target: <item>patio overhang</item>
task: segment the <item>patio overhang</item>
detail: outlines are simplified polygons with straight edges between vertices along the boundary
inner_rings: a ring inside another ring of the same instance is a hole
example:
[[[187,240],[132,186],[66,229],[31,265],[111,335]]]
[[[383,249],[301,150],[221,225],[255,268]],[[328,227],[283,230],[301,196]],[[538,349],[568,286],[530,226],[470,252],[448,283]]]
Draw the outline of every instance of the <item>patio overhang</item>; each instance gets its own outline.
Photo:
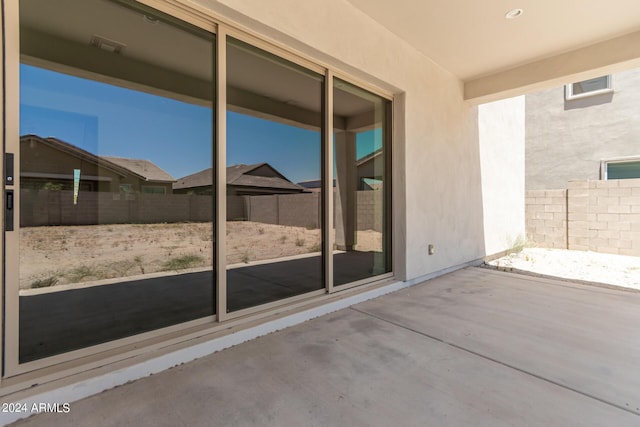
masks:
[[[348,0],[354,6],[460,79],[464,87],[464,99],[474,104],[484,103],[590,78],[634,67],[640,65],[640,4],[631,0],[564,2],[546,0],[533,2],[506,2],[495,0],[472,2],[457,0],[444,2],[417,0],[402,0],[391,3],[380,0]],[[514,9],[521,12],[509,15]]]
[[[626,35],[523,65],[507,70],[466,81],[464,85],[464,96],[466,100],[477,104],[515,96],[569,83],[588,79],[640,66],[640,30]]]

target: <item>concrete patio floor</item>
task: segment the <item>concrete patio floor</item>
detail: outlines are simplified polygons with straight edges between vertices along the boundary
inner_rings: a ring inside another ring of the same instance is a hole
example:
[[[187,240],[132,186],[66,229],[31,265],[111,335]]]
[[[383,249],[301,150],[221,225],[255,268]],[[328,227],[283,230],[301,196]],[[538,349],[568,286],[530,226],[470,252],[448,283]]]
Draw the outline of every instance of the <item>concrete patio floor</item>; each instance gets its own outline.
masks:
[[[636,426],[640,425],[640,293],[589,286],[471,267],[307,322],[71,404],[69,414],[42,414],[15,423],[21,426],[341,426]]]

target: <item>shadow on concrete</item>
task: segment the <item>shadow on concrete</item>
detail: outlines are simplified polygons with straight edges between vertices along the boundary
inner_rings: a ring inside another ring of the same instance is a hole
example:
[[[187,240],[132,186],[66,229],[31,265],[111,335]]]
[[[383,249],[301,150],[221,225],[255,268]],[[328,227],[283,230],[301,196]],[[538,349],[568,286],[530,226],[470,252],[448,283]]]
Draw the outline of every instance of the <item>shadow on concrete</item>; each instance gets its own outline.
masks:
[[[120,283],[61,291],[20,297],[19,360],[23,363],[202,318],[215,314],[216,301],[213,270],[129,281]],[[259,265],[254,265],[228,270],[228,310],[231,312],[288,298],[324,288],[322,261],[322,256],[311,257]],[[354,252],[336,254],[334,263],[351,267],[341,269],[344,277],[335,278],[338,283],[352,282],[372,276],[373,252]]]

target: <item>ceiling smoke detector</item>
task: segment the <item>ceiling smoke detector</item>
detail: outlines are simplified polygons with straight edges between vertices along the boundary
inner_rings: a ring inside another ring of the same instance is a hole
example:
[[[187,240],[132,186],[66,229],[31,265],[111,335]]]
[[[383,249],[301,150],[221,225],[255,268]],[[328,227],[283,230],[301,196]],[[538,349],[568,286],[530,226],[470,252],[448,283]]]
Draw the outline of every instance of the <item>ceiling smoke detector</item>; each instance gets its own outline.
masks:
[[[90,45],[92,46],[111,53],[120,54],[126,46],[125,44],[112,40],[106,38],[98,35],[93,35],[90,41]]]
[[[520,8],[516,8],[516,9],[511,10],[505,14],[505,19],[515,19],[523,15],[524,11]]]

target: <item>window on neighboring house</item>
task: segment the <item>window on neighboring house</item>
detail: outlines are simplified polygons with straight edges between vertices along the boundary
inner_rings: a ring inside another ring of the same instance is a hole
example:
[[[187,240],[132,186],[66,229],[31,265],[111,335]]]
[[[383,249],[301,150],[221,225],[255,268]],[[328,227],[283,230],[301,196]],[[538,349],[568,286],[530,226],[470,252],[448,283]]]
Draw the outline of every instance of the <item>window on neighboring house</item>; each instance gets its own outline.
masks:
[[[142,186],[141,188],[141,192],[147,194],[162,194],[162,195],[166,194],[166,187],[158,186]]]
[[[125,193],[130,193],[133,191],[132,188],[132,184],[120,184],[119,187],[120,192]]]
[[[612,92],[613,91],[611,74],[574,83],[565,86],[565,99],[570,100],[607,93]]]
[[[604,180],[623,179],[631,179],[640,178],[640,157],[634,157],[636,158],[602,161],[602,175]]]

